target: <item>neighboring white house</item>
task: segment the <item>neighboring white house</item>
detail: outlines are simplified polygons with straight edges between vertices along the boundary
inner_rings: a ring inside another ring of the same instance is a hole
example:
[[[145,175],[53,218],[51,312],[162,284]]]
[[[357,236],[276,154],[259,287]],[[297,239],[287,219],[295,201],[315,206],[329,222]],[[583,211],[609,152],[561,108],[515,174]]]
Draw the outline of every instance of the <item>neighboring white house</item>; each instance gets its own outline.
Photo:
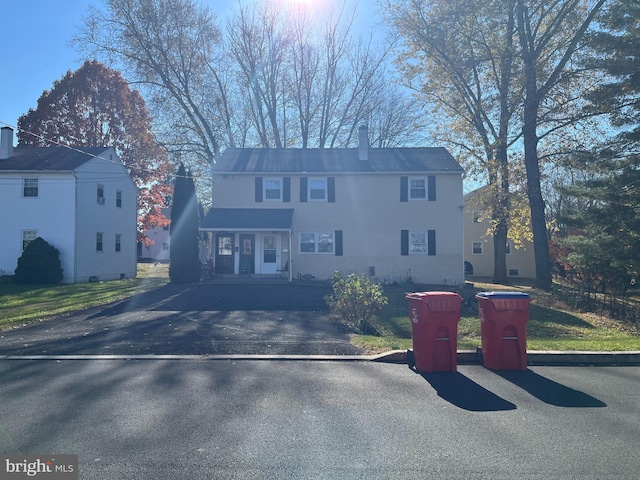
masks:
[[[153,243],[148,246],[140,244],[138,255],[142,260],[152,260],[155,262],[169,262],[170,258],[170,227],[168,225],[164,227],[155,227],[144,232],[145,234]],[[170,209],[166,208],[162,212],[165,218],[170,218]]]
[[[0,271],[12,275],[25,246],[39,236],[59,250],[63,271],[63,282],[68,283],[131,278],[136,277],[137,203],[137,189],[113,148],[20,147],[13,149],[13,129],[4,126],[1,130],[0,149],[0,223],[2,227],[0,235]]]
[[[493,237],[490,232],[490,220],[486,214],[486,208],[483,204],[482,192],[485,188],[480,188],[465,195],[464,243],[465,259],[465,269],[468,275],[478,277],[493,277],[494,271],[494,244]],[[510,238],[507,243],[507,253],[506,257],[507,273],[509,277],[535,279],[535,260],[533,243],[525,240],[522,245],[516,247]]]
[[[329,279],[337,269],[344,275],[352,273],[365,274],[380,282],[407,281],[444,285],[464,284],[463,253],[463,209],[462,168],[444,148],[369,148],[366,127],[360,127],[359,147],[338,149],[227,149],[213,167],[213,206],[201,224],[201,231],[207,233],[209,240],[206,254],[214,258],[216,274],[237,274],[246,269],[257,275],[274,275],[281,268],[289,279],[302,278]]]

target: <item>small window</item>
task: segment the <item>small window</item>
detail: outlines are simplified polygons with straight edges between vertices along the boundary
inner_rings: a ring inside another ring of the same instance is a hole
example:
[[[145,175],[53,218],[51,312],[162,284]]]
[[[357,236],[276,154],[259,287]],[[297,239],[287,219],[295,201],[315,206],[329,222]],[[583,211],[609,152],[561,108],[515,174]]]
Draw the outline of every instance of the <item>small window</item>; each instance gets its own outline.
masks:
[[[100,232],[96,234],[96,252],[102,252],[103,250],[103,233],[100,233]]]
[[[169,250],[169,244],[167,242],[163,242],[162,246],[162,250],[167,251]]]
[[[327,201],[327,178],[310,178],[308,182],[308,197],[310,201]]]
[[[38,197],[39,193],[39,183],[38,178],[23,178],[23,197]]]
[[[473,242],[472,245],[472,253],[475,255],[481,255],[483,252],[482,242]]]
[[[267,201],[282,201],[282,179],[278,178],[264,178],[264,199]]]
[[[115,252],[121,252],[121,234],[116,234],[115,237]]]
[[[300,253],[311,253],[330,254],[334,254],[334,249],[335,245],[334,238],[334,233],[300,233]]]
[[[104,186],[100,184],[98,184],[97,187],[97,202],[98,204],[103,205],[105,204],[104,191]]]
[[[510,269],[509,272],[509,276],[519,276],[519,270],[517,269]]]
[[[510,242],[507,242],[506,247],[506,253],[507,255],[511,254],[511,246]]]
[[[481,222],[481,217],[479,213],[480,212],[473,212],[473,223],[475,223],[476,224]]]
[[[22,250],[25,250],[26,248],[29,244],[30,243],[37,238],[37,230],[23,230],[22,233]]]
[[[121,208],[122,206],[122,191],[118,190],[117,192],[116,190],[116,207]]]
[[[416,200],[423,200],[427,198],[427,185],[426,178],[421,177],[409,178],[409,198]]]

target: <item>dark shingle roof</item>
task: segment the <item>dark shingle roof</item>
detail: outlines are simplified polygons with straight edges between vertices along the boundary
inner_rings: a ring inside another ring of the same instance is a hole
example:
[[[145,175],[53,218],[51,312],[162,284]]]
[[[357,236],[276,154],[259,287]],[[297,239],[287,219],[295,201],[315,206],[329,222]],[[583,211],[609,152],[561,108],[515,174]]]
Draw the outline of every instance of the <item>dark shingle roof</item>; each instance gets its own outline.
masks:
[[[280,173],[338,173],[419,172],[440,172],[463,173],[463,169],[444,147],[423,148],[368,148],[368,160],[358,160],[358,148],[324,149],[226,149],[214,166],[214,171],[219,173],[230,172],[239,173],[243,172]]]
[[[258,229],[287,230],[291,228],[293,212],[293,209],[262,209],[240,208],[212,208],[208,212],[201,224],[201,229],[223,230],[230,229]]]
[[[19,147],[13,150],[13,155],[6,159],[0,159],[0,171],[72,171],[93,158],[103,153],[108,147],[76,147],[72,149],[64,147]]]

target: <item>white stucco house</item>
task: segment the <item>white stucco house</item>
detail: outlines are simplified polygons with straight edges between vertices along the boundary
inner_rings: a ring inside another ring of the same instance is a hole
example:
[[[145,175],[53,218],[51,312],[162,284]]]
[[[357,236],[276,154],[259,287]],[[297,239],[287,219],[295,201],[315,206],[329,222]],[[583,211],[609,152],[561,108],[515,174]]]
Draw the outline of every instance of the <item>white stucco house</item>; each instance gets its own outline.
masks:
[[[170,259],[170,245],[171,241],[170,236],[170,228],[168,225],[163,227],[155,227],[144,232],[144,233],[153,243],[147,246],[140,243],[139,247],[138,256],[145,261],[151,260],[154,262],[160,262],[167,263]],[[166,218],[170,219],[170,208],[165,208],[162,213]]]
[[[379,282],[401,282],[410,279],[415,282],[443,285],[464,284],[462,167],[444,148],[369,148],[367,127],[360,127],[359,147],[335,149],[227,149],[213,167],[213,205],[200,226],[208,239],[207,254],[213,258],[216,274],[238,274],[247,271],[252,275],[281,275],[290,280],[301,278],[330,279],[333,272],[365,274]]]
[[[33,239],[41,237],[59,250],[63,271],[63,283],[69,283],[132,278],[136,277],[137,203],[137,189],[113,148],[102,147],[88,148],[42,147],[13,147],[13,129],[3,126],[0,136],[0,220],[2,227],[0,234],[0,270],[5,274],[12,274],[25,246]]]

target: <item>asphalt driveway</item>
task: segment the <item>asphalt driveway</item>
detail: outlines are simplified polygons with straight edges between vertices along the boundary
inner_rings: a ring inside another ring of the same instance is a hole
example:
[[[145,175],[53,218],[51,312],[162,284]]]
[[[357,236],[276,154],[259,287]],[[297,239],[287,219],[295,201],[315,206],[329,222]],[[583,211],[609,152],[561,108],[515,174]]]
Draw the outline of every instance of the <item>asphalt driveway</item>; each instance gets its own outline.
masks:
[[[350,343],[348,330],[330,318],[323,296],[331,291],[329,285],[301,284],[197,284],[185,286],[170,285],[109,305],[31,324],[21,328],[0,332],[0,355],[195,355],[218,354],[303,355],[355,355],[363,353]]]

